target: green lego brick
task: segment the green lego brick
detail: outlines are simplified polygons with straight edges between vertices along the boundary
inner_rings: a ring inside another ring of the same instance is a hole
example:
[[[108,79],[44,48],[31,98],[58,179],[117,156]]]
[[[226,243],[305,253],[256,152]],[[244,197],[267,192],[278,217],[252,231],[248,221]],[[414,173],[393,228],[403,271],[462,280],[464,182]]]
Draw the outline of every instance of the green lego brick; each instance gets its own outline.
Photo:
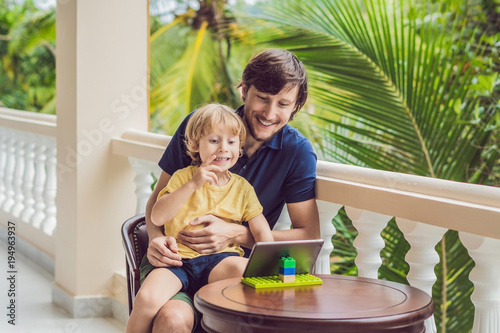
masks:
[[[296,267],[296,264],[295,259],[294,259],[291,257],[282,257],[279,262],[279,267],[287,268]]]
[[[317,285],[321,285],[323,282],[320,278],[309,274],[297,274],[296,277],[295,282],[284,282],[279,279],[279,276],[250,277],[243,277],[241,281],[243,283],[257,289],[264,288],[275,288],[293,286]]]

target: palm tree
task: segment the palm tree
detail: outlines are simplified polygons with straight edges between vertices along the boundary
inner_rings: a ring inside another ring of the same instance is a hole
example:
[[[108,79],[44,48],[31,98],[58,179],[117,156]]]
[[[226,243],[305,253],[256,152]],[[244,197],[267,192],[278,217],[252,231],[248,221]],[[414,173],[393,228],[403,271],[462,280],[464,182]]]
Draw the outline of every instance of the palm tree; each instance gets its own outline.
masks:
[[[259,45],[285,48],[295,53],[306,65],[310,81],[310,98],[300,122],[295,123],[314,141],[323,159],[375,168],[466,182],[486,182],[489,176],[484,171],[497,167],[499,152],[492,144],[498,134],[498,107],[493,99],[484,97],[498,92],[495,82],[496,74],[483,53],[495,45],[494,38],[482,38],[477,29],[472,29],[466,13],[461,11],[463,2],[450,0],[426,2],[395,0],[307,0],[279,0],[266,3],[260,10],[253,10],[245,21]],[[469,298],[473,287],[467,277],[474,264],[461,244],[455,232],[449,231],[438,247],[442,258],[433,295],[437,303],[436,318],[442,330],[466,332],[472,328],[473,306]],[[408,248],[404,238],[393,221],[384,232],[387,246],[383,255],[391,256],[391,261],[404,262],[404,253],[398,248]],[[381,271],[382,277],[405,282],[405,266],[399,270],[386,264]],[[346,230],[345,237],[352,238],[352,228],[339,216],[333,223],[339,223],[336,230]],[[492,82],[482,94],[476,84],[481,79]],[[343,246],[339,255],[348,256],[350,251]],[[453,308],[458,303],[462,308]],[[344,271],[355,271],[344,267]],[[337,241],[340,245],[347,242]]]
[[[150,80],[151,84],[151,122],[153,131],[161,131],[172,134],[186,115],[202,104],[212,101],[217,101],[236,107],[241,103],[236,88],[239,75],[244,65],[252,53],[252,46],[245,43],[244,38],[238,43],[234,43],[241,37],[234,19],[227,9],[225,0],[199,0],[199,10],[188,9],[184,14],[176,16],[173,21],[163,26],[153,24],[150,40],[151,56]]]

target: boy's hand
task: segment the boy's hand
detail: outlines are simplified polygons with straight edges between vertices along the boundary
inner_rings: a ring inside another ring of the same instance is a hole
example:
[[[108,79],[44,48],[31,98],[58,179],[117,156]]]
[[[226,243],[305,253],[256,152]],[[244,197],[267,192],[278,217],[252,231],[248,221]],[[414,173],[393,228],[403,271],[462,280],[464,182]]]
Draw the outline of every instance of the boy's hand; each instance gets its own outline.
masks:
[[[215,165],[210,165],[215,159],[217,155],[212,155],[210,158],[203,162],[193,176],[191,180],[195,185],[197,189],[203,186],[204,183],[207,182],[211,185],[217,184],[218,178],[215,172],[222,172],[221,168]]]
[[[160,236],[162,237],[157,237],[151,240],[147,252],[147,256],[149,261],[153,266],[158,267],[167,267],[182,266],[182,259],[178,252],[176,240],[174,237],[168,236]]]

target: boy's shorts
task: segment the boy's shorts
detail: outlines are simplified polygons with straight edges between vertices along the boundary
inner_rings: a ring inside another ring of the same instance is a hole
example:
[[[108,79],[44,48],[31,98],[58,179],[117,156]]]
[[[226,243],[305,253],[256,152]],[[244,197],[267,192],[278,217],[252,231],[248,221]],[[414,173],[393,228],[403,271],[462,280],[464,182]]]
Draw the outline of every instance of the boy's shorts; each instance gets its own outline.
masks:
[[[183,286],[181,290],[171,298],[181,300],[190,305],[193,310],[195,319],[193,330],[194,332],[202,316],[194,306],[193,299],[194,294],[203,286],[208,283],[208,277],[213,268],[224,259],[231,256],[240,256],[236,253],[225,252],[216,254],[199,256],[192,259],[182,259],[184,265],[180,267],[169,267],[163,269],[168,269],[174,273],[179,279]],[[157,268],[150,263],[146,254],[141,262],[140,271],[140,283],[142,284],[147,276],[152,270]]]

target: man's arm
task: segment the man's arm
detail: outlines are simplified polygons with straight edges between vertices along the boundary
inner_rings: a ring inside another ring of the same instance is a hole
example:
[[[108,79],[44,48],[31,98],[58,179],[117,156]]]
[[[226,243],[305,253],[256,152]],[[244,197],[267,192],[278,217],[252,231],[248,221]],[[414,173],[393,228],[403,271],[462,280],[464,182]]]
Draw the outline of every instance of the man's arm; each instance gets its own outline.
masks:
[[[159,227],[153,224],[151,220],[151,215],[152,209],[157,200],[158,193],[166,186],[171,177],[172,176],[162,170],[162,172],[152,193],[146,205],[145,212],[145,216],[146,226],[149,238],[149,245],[147,253],[148,259],[153,266],[158,267],[178,266],[182,265],[180,255],[175,253],[177,248],[175,238],[163,235],[163,227]]]
[[[179,237],[184,244],[192,248],[200,253],[211,253],[223,248],[230,244],[237,244],[251,249],[255,242],[248,228],[241,225],[226,222],[212,215],[197,217],[191,224],[194,225],[205,223],[209,224],[205,228],[197,230],[184,230],[180,232]],[[315,239],[320,238],[319,215],[315,198],[301,202],[287,204],[289,215],[294,229],[286,230],[273,230],[272,233],[275,241],[310,239]]]
[[[288,203],[287,207],[293,227],[293,229],[287,230],[273,230],[273,236],[275,241],[293,240],[314,239],[320,238],[319,215],[315,198],[301,202],[293,203]]]
[[[227,222],[213,215],[206,215],[195,218],[190,224],[193,225],[205,224],[206,227],[196,230],[180,230],[178,237],[182,242],[185,245],[202,254],[208,254],[220,251],[231,244],[237,244],[242,246],[251,248],[254,244],[254,240],[248,228],[242,225]]]

